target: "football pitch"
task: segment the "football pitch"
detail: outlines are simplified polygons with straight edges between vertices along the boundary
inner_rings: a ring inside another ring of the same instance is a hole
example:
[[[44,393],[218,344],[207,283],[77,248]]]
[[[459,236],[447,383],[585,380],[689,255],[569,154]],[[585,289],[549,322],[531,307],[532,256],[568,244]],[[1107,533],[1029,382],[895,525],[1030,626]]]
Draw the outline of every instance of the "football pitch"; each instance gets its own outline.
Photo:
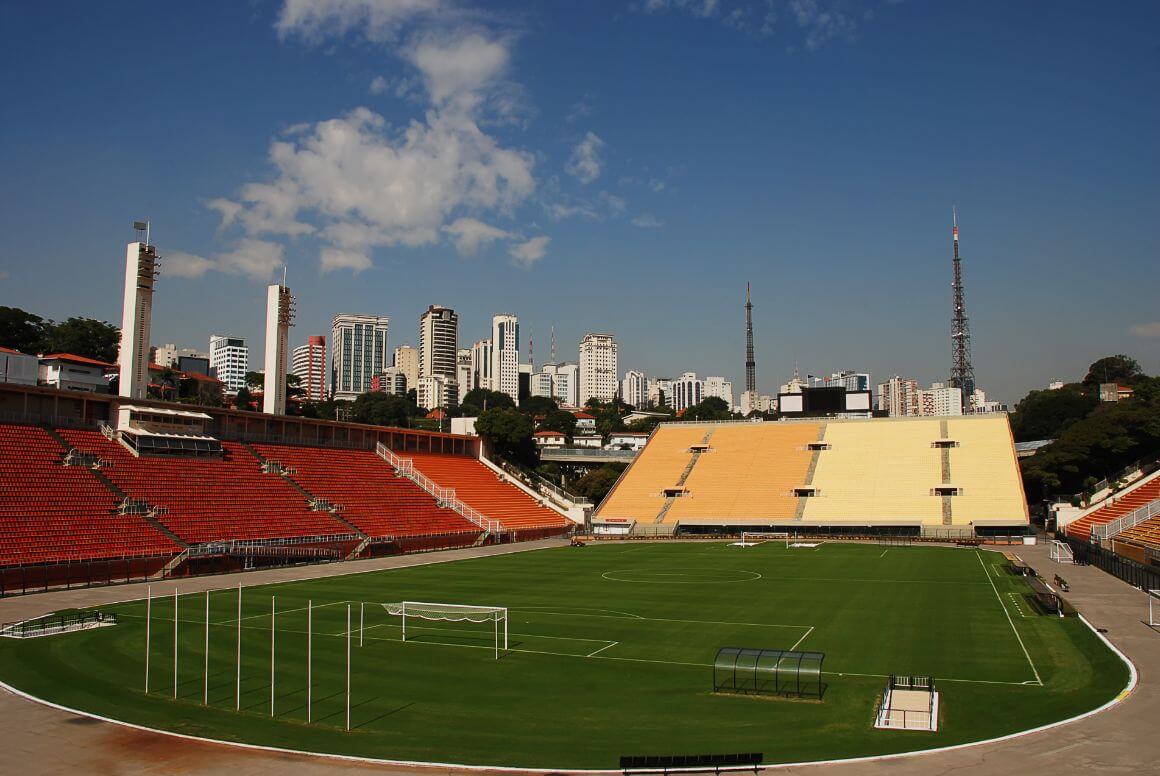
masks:
[[[602,543],[581,548],[561,547],[451,562],[364,573],[243,589],[239,619],[237,588],[211,592],[207,629],[205,593],[180,596],[177,614],[177,699],[174,695],[174,597],[151,601],[150,694],[144,694],[146,606],[140,599],[101,608],[119,616],[115,626],[35,639],[0,639],[0,680],[22,691],[61,705],[142,725],[219,740],[385,759],[563,769],[616,769],[619,755],[762,752],[767,763],[831,759],[933,748],[1009,734],[1080,714],[1113,699],[1127,684],[1128,668],[1080,620],[1040,614],[1024,579],[1011,574],[1002,554],[968,549],[832,543],[790,550],[776,540],[747,548],[708,542]],[[824,652],[824,693],[820,700],[714,694],[712,660],[725,646]],[[940,725],[936,733],[873,729],[874,711],[886,679],[891,674],[934,676],[940,692]],[[508,646],[495,656],[495,623],[407,621],[407,639],[382,603],[420,601],[507,607]],[[346,730],[348,633],[350,646],[350,731]],[[143,587],[125,588],[126,599],[144,594]],[[236,660],[240,632],[240,687]]]

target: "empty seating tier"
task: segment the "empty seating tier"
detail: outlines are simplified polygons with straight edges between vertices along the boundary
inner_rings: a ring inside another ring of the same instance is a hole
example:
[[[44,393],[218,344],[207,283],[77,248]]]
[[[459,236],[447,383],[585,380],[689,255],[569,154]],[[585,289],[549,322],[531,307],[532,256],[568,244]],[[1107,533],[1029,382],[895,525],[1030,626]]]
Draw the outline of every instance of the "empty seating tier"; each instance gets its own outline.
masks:
[[[372,451],[255,444],[254,449],[263,457],[294,469],[289,477],[312,495],[341,505],[340,515],[371,538],[415,536],[457,533],[480,533],[479,528],[453,510],[438,507],[433,498],[410,480],[395,474],[391,466]]]
[[[182,548],[140,516],[117,514],[117,500],[113,493],[86,468],[61,466],[65,452],[60,443],[41,427],[0,424],[0,540],[0,566],[175,554]]]
[[[399,457],[412,459],[416,469],[442,487],[454,488],[458,499],[487,517],[501,522],[504,530],[513,531],[543,530],[547,531],[564,530],[570,526],[570,521],[560,514],[543,506],[528,494],[501,479],[498,474],[476,459],[464,456],[398,452]]]
[[[1091,536],[1093,528],[1116,520],[1160,498],[1160,472],[1142,480],[1130,488],[1114,495],[1101,506],[1066,526],[1066,534],[1087,541]]]
[[[1123,531],[1114,537],[1116,544],[1127,542],[1156,551],[1160,551],[1160,517],[1153,517]]]
[[[223,442],[223,458],[137,458],[118,442],[108,440],[98,432],[66,430],[59,431],[69,442],[83,452],[95,453],[113,464],[103,472],[114,484],[132,498],[145,500],[152,506],[166,508],[156,518],[170,530],[189,543],[202,543],[211,541],[276,539],[353,534],[351,528],[325,512],[310,511],[306,498],[278,475],[264,474],[257,459],[239,443]]]
[[[700,443],[713,425],[662,425],[656,431],[600,507],[599,514],[606,518],[622,518],[651,523],[659,514],[665,503],[664,491],[675,487],[692,458],[691,447]]]

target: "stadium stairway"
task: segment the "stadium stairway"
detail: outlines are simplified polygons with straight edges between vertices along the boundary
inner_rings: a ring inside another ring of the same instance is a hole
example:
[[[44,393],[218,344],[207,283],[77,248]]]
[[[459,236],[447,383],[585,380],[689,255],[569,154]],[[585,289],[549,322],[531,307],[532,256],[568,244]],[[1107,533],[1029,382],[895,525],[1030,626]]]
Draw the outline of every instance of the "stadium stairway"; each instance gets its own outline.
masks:
[[[1065,530],[1068,535],[1085,541],[1090,540],[1093,527],[1104,525],[1128,514],[1160,498],[1160,471],[1142,480],[1129,489],[1120,492],[1099,507],[1067,525]]]
[[[505,531],[526,531],[563,532],[572,525],[568,518],[540,504],[529,494],[507,482],[477,459],[466,456],[408,452],[396,454],[403,458],[410,459],[417,470],[440,486],[454,489],[458,499],[490,519],[499,521]]]

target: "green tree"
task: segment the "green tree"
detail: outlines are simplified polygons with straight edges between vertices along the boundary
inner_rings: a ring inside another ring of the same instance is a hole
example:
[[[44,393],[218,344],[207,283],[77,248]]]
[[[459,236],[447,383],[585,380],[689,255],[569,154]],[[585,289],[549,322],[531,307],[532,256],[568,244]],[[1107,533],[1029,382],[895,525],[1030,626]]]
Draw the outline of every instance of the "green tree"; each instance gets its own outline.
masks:
[[[1124,353],[1102,358],[1091,364],[1083,381],[1084,385],[1091,387],[1097,386],[1102,383],[1119,383],[1129,385],[1133,384],[1137,378],[1142,377],[1143,373],[1138,362]]]
[[[264,374],[256,371],[248,371],[245,375],[244,380],[245,386],[251,390],[264,390]]]
[[[234,405],[236,409],[243,410],[252,410],[254,400],[250,390],[244,386],[237,391],[234,400]]]
[[[574,492],[592,500],[594,504],[599,504],[607,495],[625,468],[625,464],[606,464],[598,468],[592,469],[579,479],[574,488]]]
[[[45,352],[63,352],[111,363],[117,361],[120,338],[120,329],[112,324],[90,318],[72,317],[61,323],[50,323],[46,329],[44,348]]]
[[[710,421],[727,420],[733,417],[727,402],[718,397],[707,397],[699,403],[686,408],[681,420],[698,421]]]
[[[516,403],[508,394],[481,388],[475,388],[468,392],[460,404],[464,417],[478,417],[485,409],[514,408]]]
[[[411,419],[420,416],[423,412],[412,402],[408,401],[406,397],[379,392],[367,392],[358,396],[351,407],[351,421],[374,425],[407,427]]]
[[[534,444],[532,440],[534,429],[532,419],[512,408],[501,407],[484,410],[477,417],[475,428],[477,433],[500,455],[531,466],[535,460]]]
[[[575,416],[570,412],[559,409],[553,409],[548,412],[538,427],[542,430],[555,431],[564,434],[569,440],[573,436],[577,422]]]
[[[1086,417],[1100,404],[1094,391],[1084,391],[1081,384],[1069,384],[1058,390],[1034,390],[1018,403],[1011,417],[1012,430],[1016,441],[1030,441],[1057,438],[1063,430],[1073,423]]]
[[[38,316],[15,307],[0,306],[0,345],[28,354],[36,355],[45,352],[46,322]]]
[[[533,417],[541,416],[545,416],[558,408],[557,402],[553,399],[549,397],[537,396],[529,396],[520,403],[519,407],[520,411]]]

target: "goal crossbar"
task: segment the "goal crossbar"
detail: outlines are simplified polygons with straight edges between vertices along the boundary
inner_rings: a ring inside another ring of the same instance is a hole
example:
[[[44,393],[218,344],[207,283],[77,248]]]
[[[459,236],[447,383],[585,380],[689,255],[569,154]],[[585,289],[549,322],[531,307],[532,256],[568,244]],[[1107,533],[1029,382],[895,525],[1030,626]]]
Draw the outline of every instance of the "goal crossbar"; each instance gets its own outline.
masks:
[[[782,531],[774,532],[743,531],[741,535],[740,547],[751,547],[769,541],[784,542],[787,549],[790,544],[791,533]]]
[[[1061,564],[1070,564],[1074,563],[1074,558],[1073,553],[1069,545],[1065,542],[1057,540],[1052,540],[1049,552],[1051,560]]]
[[[500,636],[499,623],[503,621],[503,649],[508,650],[508,611],[506,607],[411,601],[381,603],[388,615],[402,617],[402,642],[407,640],[407,618],[431,621],[464,622],[479,623],[494,622],[495,652],[498,660],[500,645]]]

